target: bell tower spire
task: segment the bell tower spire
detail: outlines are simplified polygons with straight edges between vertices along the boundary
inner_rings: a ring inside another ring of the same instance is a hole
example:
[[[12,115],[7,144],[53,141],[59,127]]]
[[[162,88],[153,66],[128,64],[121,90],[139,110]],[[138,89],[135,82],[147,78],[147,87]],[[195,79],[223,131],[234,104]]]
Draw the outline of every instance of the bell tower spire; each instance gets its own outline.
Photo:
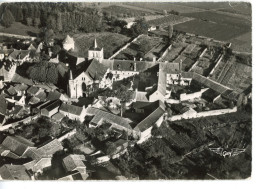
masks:
[[[94,47],[95,49],[98,48],[96,39],[95,37],[94,43]]]

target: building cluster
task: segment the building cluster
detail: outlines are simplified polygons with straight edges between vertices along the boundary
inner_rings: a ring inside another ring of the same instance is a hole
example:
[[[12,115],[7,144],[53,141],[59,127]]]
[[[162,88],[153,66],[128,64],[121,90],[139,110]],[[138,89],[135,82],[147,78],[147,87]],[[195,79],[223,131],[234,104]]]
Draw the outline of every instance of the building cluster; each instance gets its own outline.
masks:
[[[207,116],[211,114],[201,112],[221,109],[216,115],[237,111],[235,106],[228,107],[228,101],[234,101],[233,90],[210,79],[193,72],[183,72],[182,63],[154,61],[105,59],[103,49],[99,47],[95,39],[93,46],[89,50],[87,59],[76,57],[75,62],[64,62],[69,68],[69,80],[66,94],[53,84],[35,83],[31,80],[21,77],[15,73],[17,66],[26,61],[32,62],[35,60],[31,55],[33,51],[37,51],[42,45],[36,47],[29,45],[28,50],[0,49],[0,59],[3,63],[0,72],[1,81],[0,86],[0,127],[2,131],[17,126],[21,123],[26,124],[42,115],[60,123],[64,117],[84,123],[87,116],[89,128],[102,128],[103,134],[97,137],[101,142],[107,140],[112,132],[117,140],[105,144],[105,150],[97,151],[91,155],[95,159],[95,163],[101,163],[117,157],[126,152],[127,147],[131,144],[128,139],[132,138],[137,144],[144,142],[152,136],[152,127],[159,127],[165,119],[174,120],[187,119],[202,116]],[[60,140],[53,139],[38,147],[30,141],[18,136],[7,136],[0,145],[0,153],[1,157],[25,160],[18,165],[6,164],[0,168],[0,175],[2,179],[19,179],[24,180],[37,178],[37,174],[45,172],[52,167],[54,154],[64,150]],[[108,110],[100,96],[96,96],[92,100],[87,101],[89,94],[94,91],[94,87],[105,90],[109,88],[113,90],[113,83],[124,80],[131,79],[131,85],[128,90],[133,91],[133,96],[126,105],[126,110],[131,112],[134,118],[115,114]],[[87,179],[93,170],[84,155],[70,154],[62,159],[62,165],[65,171],[59,180],[70,180]],[[67,51],[73,51],[75,47],[75,40],[68,35],[63,43],[63,48]],[[173,115],[166,114],[166,106],[172,106],[174,110]],[[59,57],[50,60],[52,62],[59,62]],[[123,140],[121,135],[127,135]],[[228,111],[222,109],[233,109]]]

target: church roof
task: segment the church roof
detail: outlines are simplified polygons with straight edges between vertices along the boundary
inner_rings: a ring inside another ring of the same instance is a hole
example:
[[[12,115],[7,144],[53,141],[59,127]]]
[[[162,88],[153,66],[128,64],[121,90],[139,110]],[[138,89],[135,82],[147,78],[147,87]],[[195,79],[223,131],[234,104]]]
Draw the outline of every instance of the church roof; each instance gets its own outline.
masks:
[[[78,77],[81,73],[85,72],[87,74],[94,80],[98,80],[102,78],[104,78],[103,77],[107,70],[107,67],[100,63],[98,60],[94,59],[89,63],[85,61],[77,65],[75,69],[73,70],[72,71],[72,75],[74,79]]]

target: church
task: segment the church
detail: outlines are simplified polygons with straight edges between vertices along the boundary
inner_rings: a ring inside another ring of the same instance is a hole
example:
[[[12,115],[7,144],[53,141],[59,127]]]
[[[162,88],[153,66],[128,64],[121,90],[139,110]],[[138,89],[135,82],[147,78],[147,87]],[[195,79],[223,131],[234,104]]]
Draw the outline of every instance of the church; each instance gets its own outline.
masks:
[[[171,81],[174,77],[177,80],[181,68],[179,63],[170,63],[170,67],[163,64],[168,64],[166,63],[154,61],[142,61],[130,60],[104,59],[104,54],[103,49],[98,46],[96,39],[95,39],[92,47],[88,51],[88,56],[87,60],[81,58],[77,58],[75,68],[70,69],[70,74],[69,79],[68,90],[70,98],[74,98],[85,97],[95,88],[104,88],[111,87],[113,82],[137,75],[139,76],[138,86],[135,90],[136,96],[136,100],[139,101],[153,102],[157,100],[163,100],[165,96],[167,96],[166,84],[168,83],[169,74],[165,71],[171,69]]]

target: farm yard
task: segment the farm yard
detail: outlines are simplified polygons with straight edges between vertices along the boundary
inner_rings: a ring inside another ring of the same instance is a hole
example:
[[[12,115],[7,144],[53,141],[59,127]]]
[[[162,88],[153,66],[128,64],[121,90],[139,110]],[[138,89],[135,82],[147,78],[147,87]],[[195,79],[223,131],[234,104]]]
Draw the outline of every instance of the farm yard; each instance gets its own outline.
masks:
[[[127,48],[119,53],[115,58],[116,59],[121,59],[132,60],[135,58],[139,58],[143,57],[149,60],[152,60],[153,57],[159,58],[160,57],[160,53],[163,51],[166,46],[166,45],[162,40],[162,38],[155,37],[151,37],[146,35],[144,35],[137,39],[137,41],[131,43],[128,48]]]
[[[130,38],[120,34],[114,33],[104,32],[102,33],[90,33],[86,34],[82,33],[73,35],[73,37],[75,41],[75,50],[70,54],[75,55],[76,55],[80,57],[87,57],[88,55],[88,49],[92,46],[94,42],[95,37],[99,46],[104,48],[104,58],[108,58],[114,54],[117,50],[127,43],[130,39]]]
[[[231,59],[226,62],[222,61],[220,63],[217,67],[213,74],[210,78],[216,81],[233,89],[239,94],[243,92],[245,90],[251,85],[252,79],[252,67],[248,65],[238,62],[237,58],[234,56],[232,56]]]

